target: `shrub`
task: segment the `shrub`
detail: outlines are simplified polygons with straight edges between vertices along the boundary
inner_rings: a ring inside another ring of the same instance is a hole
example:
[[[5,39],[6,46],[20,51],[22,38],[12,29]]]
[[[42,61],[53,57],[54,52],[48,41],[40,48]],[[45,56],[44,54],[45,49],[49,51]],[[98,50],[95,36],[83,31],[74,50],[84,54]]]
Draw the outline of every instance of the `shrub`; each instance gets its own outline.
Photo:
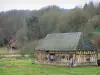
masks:
[[[31,56],[31,58],[35,57],[35,48],[38,43],[37,39],[36,41],[29,43],[25,45],[21,48],[20,53],[22,56],[29,55],[30,58]]]

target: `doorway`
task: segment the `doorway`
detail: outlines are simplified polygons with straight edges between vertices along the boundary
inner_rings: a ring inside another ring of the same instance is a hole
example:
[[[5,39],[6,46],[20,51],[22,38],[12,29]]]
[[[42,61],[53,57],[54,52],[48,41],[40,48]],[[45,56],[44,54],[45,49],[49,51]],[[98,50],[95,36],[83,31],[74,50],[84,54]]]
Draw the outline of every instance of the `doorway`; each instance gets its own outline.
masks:
[[[49,55],[49,60],[51,61],[55,61],[55,54],[53,53]]]

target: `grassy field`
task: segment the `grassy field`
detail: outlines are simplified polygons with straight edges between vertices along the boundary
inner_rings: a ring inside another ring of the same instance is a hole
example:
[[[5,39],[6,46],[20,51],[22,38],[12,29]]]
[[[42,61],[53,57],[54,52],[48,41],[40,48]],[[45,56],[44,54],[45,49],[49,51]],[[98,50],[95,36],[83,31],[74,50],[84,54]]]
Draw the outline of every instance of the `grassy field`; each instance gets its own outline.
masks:
[[[67,67],[54,66],[46,65],[32,64],[33,60],[28,58],[26,59],[17,59],[5,58],[1,58],[0,61],[0,75],[100,75],[100,67],[96,66],[79,67],[75,67],[70,69]],[[5,48],[0,48],[0,54],[12,54],[16,53],[15,54],[19,52],[13,51],[8,52],[7,48],[3,47]],[[100,57],[100,54],[99,55]]]
[[[0,59],[0,75],[100,75],[100,67],[96,66],[81,67],[75,67],[70,69],[67,67],[54,66],[46,65],[32,64],[32,60],[30,59],[18,59],[10,60],[12,59],[2,58],[4,59]]]
[[[13,50],[11,51],[10,49],[10,51],[6,48],[8,47],[3,47],[1,48],[0,49],[0,55],[7,55],[14,54],[18,54],[18,50]]]

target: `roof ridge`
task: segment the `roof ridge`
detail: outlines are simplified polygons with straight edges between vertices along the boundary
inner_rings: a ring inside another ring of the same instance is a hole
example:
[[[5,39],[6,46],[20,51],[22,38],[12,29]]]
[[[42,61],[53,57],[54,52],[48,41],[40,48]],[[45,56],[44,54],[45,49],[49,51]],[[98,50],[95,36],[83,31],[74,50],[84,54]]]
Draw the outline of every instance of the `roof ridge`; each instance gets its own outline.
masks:
[[[65,34],[76,33],[83,33],[81,32],[70,32],[66,33],[50,33],[46,35],[53,34]]]

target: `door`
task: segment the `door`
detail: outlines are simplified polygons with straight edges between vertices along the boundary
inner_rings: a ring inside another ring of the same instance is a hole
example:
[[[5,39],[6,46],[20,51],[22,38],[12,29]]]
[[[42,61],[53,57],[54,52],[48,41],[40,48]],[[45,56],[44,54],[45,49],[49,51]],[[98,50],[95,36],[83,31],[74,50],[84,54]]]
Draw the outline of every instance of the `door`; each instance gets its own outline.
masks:
[[[49,55],[49,60],[51,61],[55,61],[55,54],[54,53]]]

